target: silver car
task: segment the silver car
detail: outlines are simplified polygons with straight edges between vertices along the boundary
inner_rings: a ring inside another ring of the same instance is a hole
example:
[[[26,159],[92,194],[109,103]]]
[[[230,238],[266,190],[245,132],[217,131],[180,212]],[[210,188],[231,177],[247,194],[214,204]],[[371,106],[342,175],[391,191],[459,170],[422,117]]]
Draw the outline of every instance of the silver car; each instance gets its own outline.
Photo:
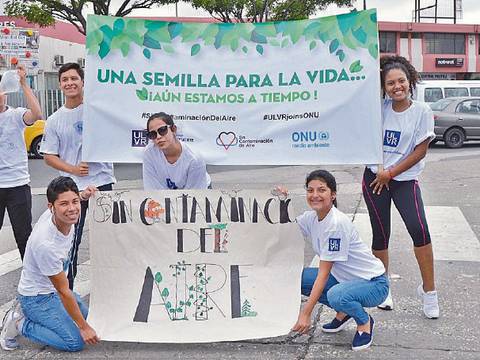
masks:
[[[434,119],[436,140],[444,141],[446,146],[450,148],[460,148],[466,140],[480,140],[480,97],[453,97],[439,100],[437,102],[430,104],[434,114]]]

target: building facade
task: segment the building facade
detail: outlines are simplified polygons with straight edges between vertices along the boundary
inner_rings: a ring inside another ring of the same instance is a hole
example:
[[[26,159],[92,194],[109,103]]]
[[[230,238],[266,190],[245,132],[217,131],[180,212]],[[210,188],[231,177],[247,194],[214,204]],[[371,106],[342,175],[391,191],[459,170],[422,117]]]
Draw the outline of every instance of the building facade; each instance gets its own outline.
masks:
[[[381,55],[394,54],[403,56],[410,61],[425,80],[435,79],[444,80],[480,80],[480,25],[422,23],[400,22],[379,22],[379,46]]]

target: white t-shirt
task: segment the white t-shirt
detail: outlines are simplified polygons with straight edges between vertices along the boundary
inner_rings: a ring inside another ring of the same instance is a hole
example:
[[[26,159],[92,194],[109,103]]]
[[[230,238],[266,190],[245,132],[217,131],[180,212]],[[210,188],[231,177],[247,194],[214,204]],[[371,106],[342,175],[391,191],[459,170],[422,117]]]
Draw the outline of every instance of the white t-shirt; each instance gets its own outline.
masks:
[[[63,106],[50,116],[47,120],[40,150],[43,154],[50,154],[57,155],[64,161],[73,165],[78,165],[82,160],[82,142],[83,120],[83,103],[74,109],[70,109]],[[89,176],[79,177],[60,171],[60,175],[72,177],[81,191],[89,185],[99,186],[116,182],[113,173],[113,163],[95,163],[89,162]]]
[[[336,278],[338,282],[343,282],[360,279],[369,280],[385,273],[385,269],[382,262],[373,255],[368,247],[360,238],[358,232],[348,217],[333,206],[330,211],[324,219],[319,221],[316,211],[308,211],[301,215],[296,219],[304,236],[311,239],[313,248],[315,252],[319,257],[321,261],[325,261],[334,262],[330,273]]]
[[[175,163],[170,164],[161,150],[151,141],[146,148],[143,157],[143,182],[145,190],[178,189],[207,189],[210,184],[210,177],[206,170],[206,164],[202,158],[194,154],[186,144],[180,143],[182,147],[181,155]]]
[[[435,138],[433,113],[431,109],[427,104],[413,100],[411,106],[403,112],[395,112],[392,108],[392,101],[389,99],[384,101],[382,112],[383,124],[383,155],[384,159],[383,164],[386,170],[396,165],[412,153],[415,147],[427,139],[433,140]],[[425,167],[425,158],[404,172],[393,178],[399,181],[416,180]],[[378,166],[370,164],[369,168],[376,174],[378,170]]]
[[[67,272],[69,263],[69,253],[71,248],[74,235],[74,226],[71,227],[70,233],[66,236],[59,231],[53,222],[50,210],[46,210],[41,216],[34,227],[27,243],[26,250],[23,262],[23,267],[19,284],[18,289],[19,294],[25,296],[35,296],[41,294],[49,294],[57,291],[48,277],[58,274],[62,271]]]
[[[9,188],[24,185],[30,183],[30,178],[28,170],[28,158],[25,145],[24,134],[24,130],[27,126],[24,122],[23,117],[27,110],[24,108],[14,108],[8,107],[5,111],[0,114],[0,188]]]

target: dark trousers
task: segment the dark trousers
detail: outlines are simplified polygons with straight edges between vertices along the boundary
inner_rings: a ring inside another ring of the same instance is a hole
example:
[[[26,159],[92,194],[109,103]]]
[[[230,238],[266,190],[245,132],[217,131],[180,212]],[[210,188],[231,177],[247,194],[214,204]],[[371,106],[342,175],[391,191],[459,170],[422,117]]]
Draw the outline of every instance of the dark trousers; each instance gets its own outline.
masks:
[[[86,216],[88,208],[88,201],[81,201],[81,212],[80,217],[75,227],[75,231],[72,251],[71,252],[71,256],[69,268],[68,275],[67,274],[70,289],[73,290],[74,282],[77,273],[78,251],[80,245]],[[97,187],[98,191],[111,191],[113,188],[112,183],[108,184]]]
[[[5,214],[5,210],[7,210],[17,245],[22,261],[25,253],[26,244],[32,230],[32,216],[31,212],[32,204],[32,199],[30,187],[28,184],[10,188],[0,188],[0,229],[2,228]]]

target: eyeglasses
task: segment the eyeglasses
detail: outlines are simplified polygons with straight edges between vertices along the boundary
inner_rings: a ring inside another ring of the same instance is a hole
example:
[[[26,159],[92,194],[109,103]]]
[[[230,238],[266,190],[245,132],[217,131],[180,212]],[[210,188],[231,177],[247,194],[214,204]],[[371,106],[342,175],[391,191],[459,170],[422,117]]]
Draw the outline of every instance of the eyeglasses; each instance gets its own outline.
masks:
[[[157,138],[157,134],[161,136],[165,136],[168,132],[168,127],[169,129],[170,125],[164,125],[155,130],[150,131],[147,133],[147,137],[151,140],[153,140]]]

